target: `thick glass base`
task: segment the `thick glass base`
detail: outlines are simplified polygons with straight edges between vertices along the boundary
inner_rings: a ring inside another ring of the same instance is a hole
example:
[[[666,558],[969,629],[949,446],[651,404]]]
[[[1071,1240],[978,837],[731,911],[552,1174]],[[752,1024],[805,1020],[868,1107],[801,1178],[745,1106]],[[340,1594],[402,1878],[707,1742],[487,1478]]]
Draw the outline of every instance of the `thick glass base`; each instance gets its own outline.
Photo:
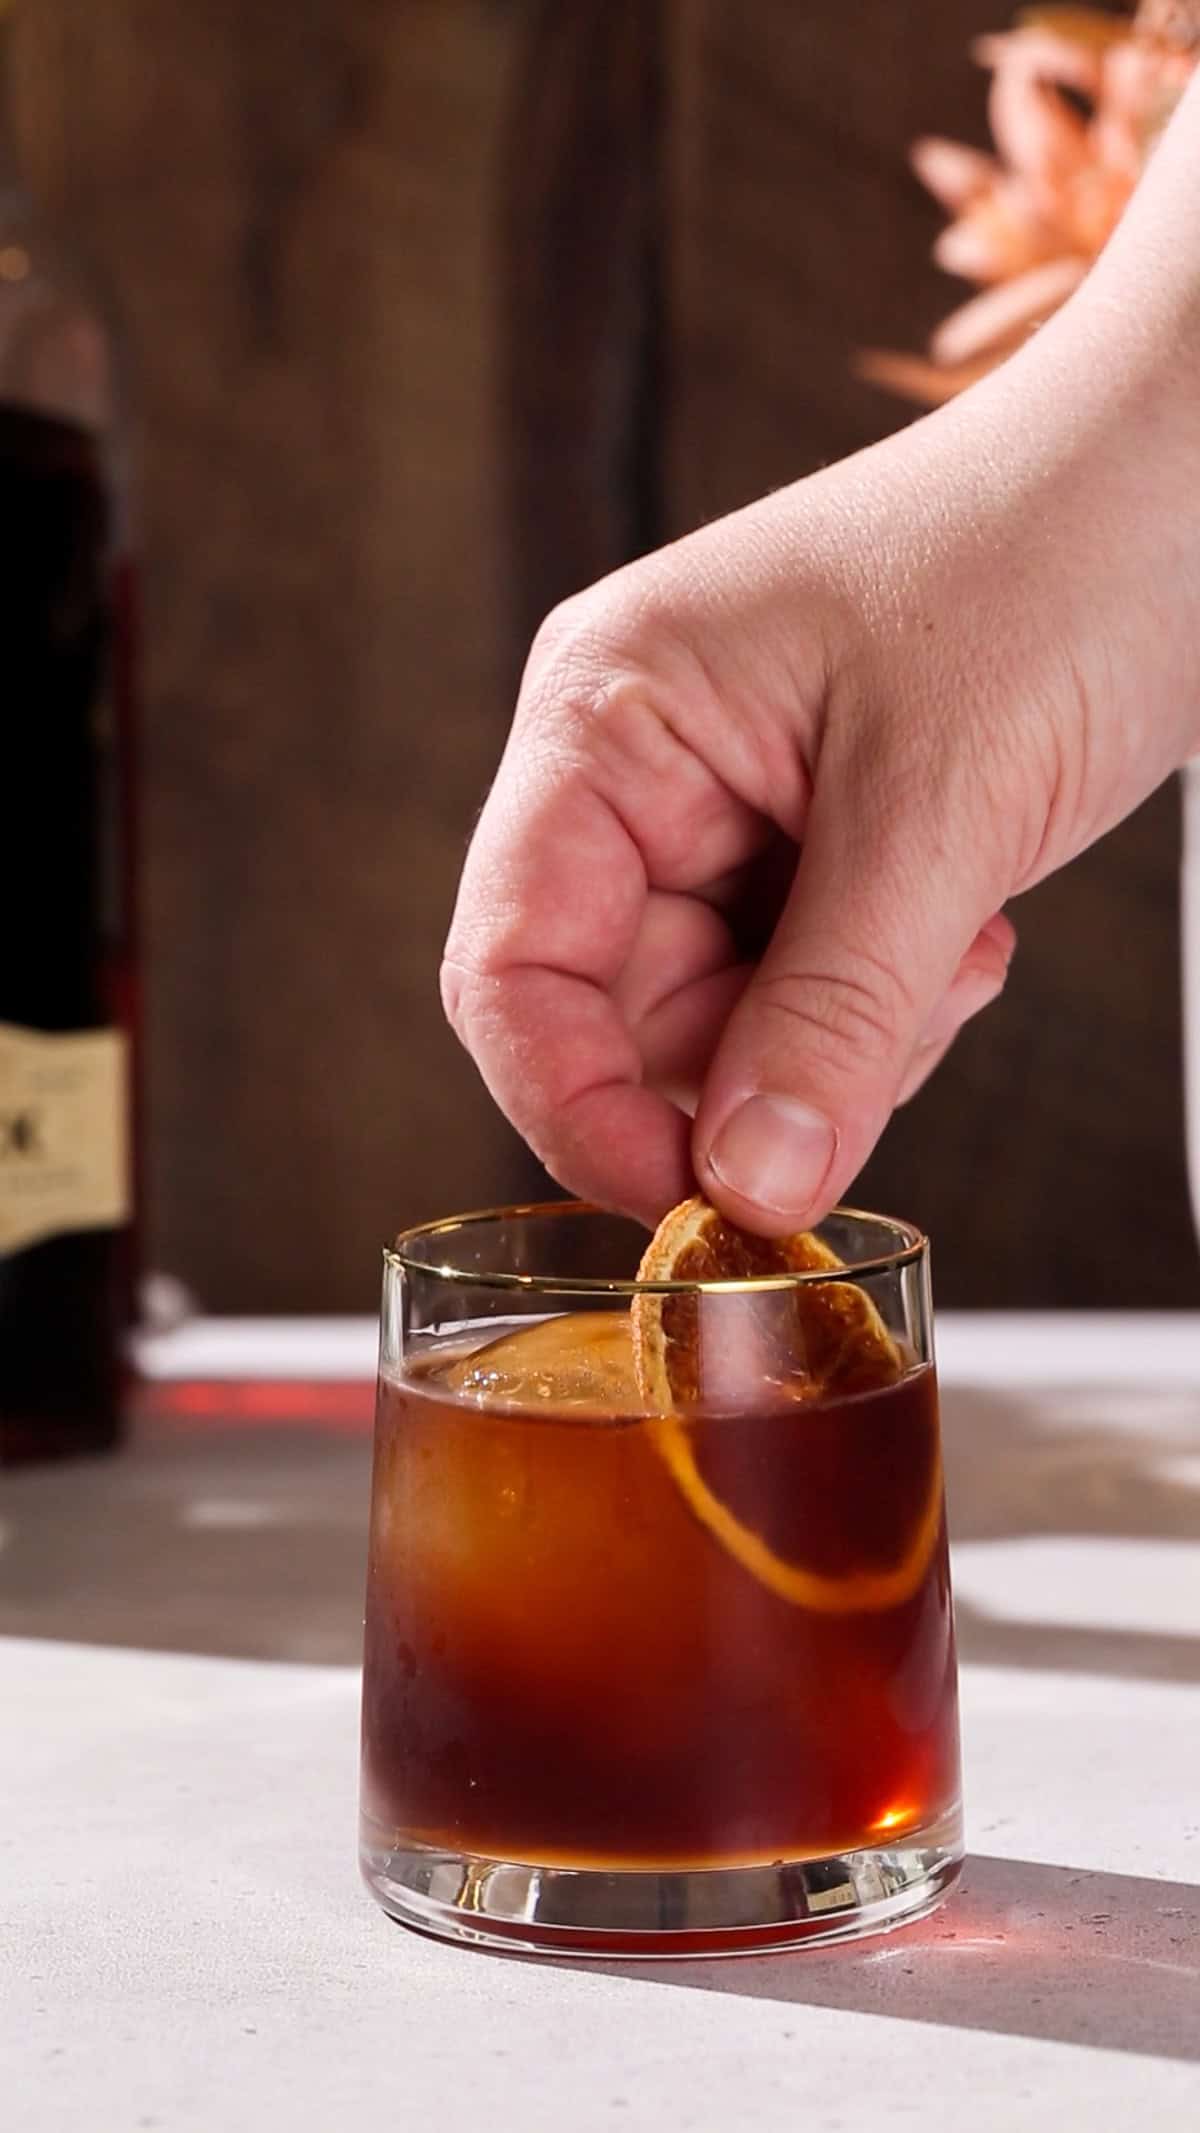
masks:
[[[830,1944],[901,1927],[929,1913],[957,1879],[963,1856],[957,1816],[928,1831],[914,1833],[901,1845],[797,1862],[686,1871],[612,1871],[517,1864],[417,1846],[386,1848],[365,1832],[360,1861],[370,1890],[391,1918],[439,1937],[507,1951],[627,1960],[688,1959]]]

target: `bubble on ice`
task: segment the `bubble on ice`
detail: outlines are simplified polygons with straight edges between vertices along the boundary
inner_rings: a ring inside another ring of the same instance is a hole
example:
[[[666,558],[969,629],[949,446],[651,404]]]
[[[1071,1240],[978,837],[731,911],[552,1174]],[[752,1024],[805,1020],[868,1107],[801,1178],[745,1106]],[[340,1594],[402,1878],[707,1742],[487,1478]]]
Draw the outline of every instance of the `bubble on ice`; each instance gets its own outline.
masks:
[[[438,1374],[443,1385],[460,1395],[490,1405],[543,1406],[629,1416],[642,1411],[633,1363],[628,1314],[623,1311],[566,1314],[523,1325],[450,1364]]]

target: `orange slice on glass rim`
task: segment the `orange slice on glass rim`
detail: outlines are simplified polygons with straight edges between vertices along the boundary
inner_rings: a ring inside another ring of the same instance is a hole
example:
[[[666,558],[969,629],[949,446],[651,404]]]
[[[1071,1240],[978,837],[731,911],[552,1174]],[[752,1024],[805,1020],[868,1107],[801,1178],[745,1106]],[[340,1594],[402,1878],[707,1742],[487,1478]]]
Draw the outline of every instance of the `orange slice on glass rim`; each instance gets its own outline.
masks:
[[[932,1458],[926,1493],[902,1554],[896,1562],[835,1576],[783,1557],[716,1494],[700,1468],[694,1414],[702,1398],[701,1291],[684,1289],[673,1293],[639,1293],[630,1308],[634,1362],[651,1440],[696,1518],[743,1568],[779,1597],[796,1606],[827,1615],[886,1611],[910,1599],[926,1574],[942,1522],[941,1460]],[[902,1377],[907,1362],[865,1290],[849,1279],[799,1283],[784,1292],[783,1311],[794,1314],[788,1344],[794,1372],[786,1395],[796,1403],[795,1426],[803,1429],[805,1402],[842,1398],[886,1387]],[[639,1282],[751,1282],[795,1274],[844,1273],[844,1262],[815,1233],[805,1232],[773,1241],[737,1229],[704,1199],[695,1196],[670,1212],[656,1230],[638,1269]],[[709,1306],[710,1340],[729,1304]],[[768,1291],[769,1296],[778,1322],[779,1303]]]

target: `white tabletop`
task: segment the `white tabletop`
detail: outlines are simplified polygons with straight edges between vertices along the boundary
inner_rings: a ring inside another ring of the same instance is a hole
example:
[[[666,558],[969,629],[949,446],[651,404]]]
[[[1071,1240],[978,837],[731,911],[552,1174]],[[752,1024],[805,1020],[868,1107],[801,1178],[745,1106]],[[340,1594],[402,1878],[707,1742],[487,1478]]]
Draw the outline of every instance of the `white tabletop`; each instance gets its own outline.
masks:
[[[387,1923],[358,1885],[353,1864],[357,1689],[354,1667],[226,1656],[269,1647],[249,1570],[288,1514],[287,1546],[336,1562],[341,1586],[361,1545],[365,1439],[273,1452],[262,1439],[142,1445],[125,1464],[3,1480],[0,1624],[26,1632],[0,1640],[0,2117],[6,2133],[255,2133],[274,2119],[290,2133],[496,2130],[501,2133],[865,2132],[907,2126],[1195,2133],[1200,2096],[1200,1322],[1005,1320],[943,1323],[941,1350],[961,1632],[970,1862],[962,1889],[933,1920],[860,1948],[638,1970],[499,1958],[438,1946]],[[287,1375],[288,1334],[267,1326],[230,1367]],[[369,1328],[331,1329],[338,1378],[370,1362]],[[50,1592],[36,1589],[54,1514],[72,1535]],[[225,1333],[198,1328],[208,1363],[158,1356],[158,1369],[215,1370]],[[338,1587],[323,1632],[337,1651],[358,1598]],[[306,1373],[319,1370],[322,1329],[298,1329]],[[119,1507],[131,1504],[153,1543],[140,1551]],[[204,1607],[171,1596],[201,1582]],[[147,1641],[189,1649],[134,1649],[139,1621]]]

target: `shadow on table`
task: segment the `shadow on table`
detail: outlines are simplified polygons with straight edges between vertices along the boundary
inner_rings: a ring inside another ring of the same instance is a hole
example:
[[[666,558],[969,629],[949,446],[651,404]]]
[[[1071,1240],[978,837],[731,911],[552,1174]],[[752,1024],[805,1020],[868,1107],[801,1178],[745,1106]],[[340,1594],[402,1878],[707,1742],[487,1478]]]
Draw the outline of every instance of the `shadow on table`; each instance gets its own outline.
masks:
[[[943,1390],[942,1407],[951,1535],[957,1545],[1044,1535],[1200,1542],[1200,1394],[1185,1389],[1082,1386],[1005,1393],[951,1385]],[[959,1587],[955,1613],[962,1661],[1178,1682],[1200,1682],[1200,1635],[1002,1618],[970,1602]],[[1194,1613],[1200,1623],[1200,1592]]]
[[[360,1652],[369,1462],[369,1388],[364,1388],[361,1428],[350,1434],[280,1421],[268,1428],[217,1417],[185,1427],[151,1414],[121,1457],[5,1474],[0,1509],[0,1633],[233,1656],[356,1663]],[[943,1395],[951,1531],[959,1544],[1043,1534],[1200,1541],[1200,1393],[1083,1386],[1006,1394],[952,1386]],[[1200,1680],[1200,1636],[999,1618],[959,1595],[959,1646],[964,1660],[1184,1682]]]
[[[613,1975],[793,2005],[841,2009],[935,2024],[1200,2062],[1200,1889],[1193,1885],[972,1855],[957,1891],[940,1912],[890,1937],[830,1949],[716,1962],[598,1966]]]
[[[103,1645],[288,1661],[358,1664],[361,1652],[370,1455],[370,1436],[296,1426],[155,1426],[140,1426],[127,1450],[114,1458],[23,1469],[4,1475],[0,1503],[0,1633]]]

